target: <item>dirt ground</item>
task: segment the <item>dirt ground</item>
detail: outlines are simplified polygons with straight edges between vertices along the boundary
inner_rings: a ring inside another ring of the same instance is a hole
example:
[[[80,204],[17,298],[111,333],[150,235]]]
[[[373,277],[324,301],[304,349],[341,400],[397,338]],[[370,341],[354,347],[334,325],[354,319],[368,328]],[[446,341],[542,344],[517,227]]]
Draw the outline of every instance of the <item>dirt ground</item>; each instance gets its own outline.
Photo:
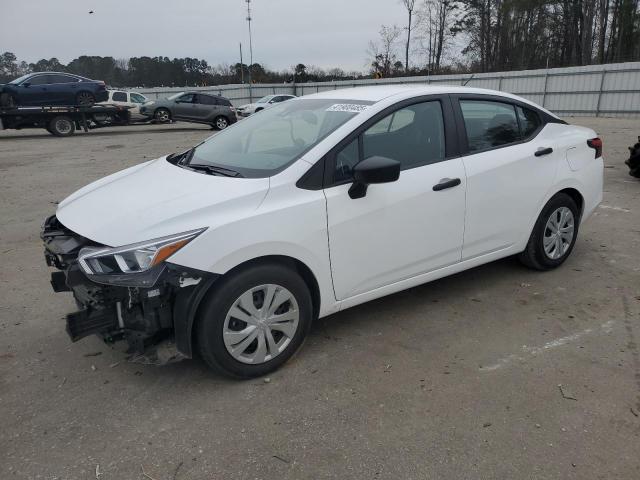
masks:
[[[543,273],[528,270],[509,258],[366,304],[318,321],[300,354],[268,379],[237,382],[214,376],[198,359],[160,368],[127,363],[122,353],[91,337],[73,345],[64,331],[64,316],[74,308],[70,294],[53,294],[38,235],[42,220],[56,209],[55,203],[87,183],[128,166],[191,146],[212,133],[208,128],[185,124],[104,129],[66,139],[55,138],[43,131],[0,132],[0,479],[153,479],[157,480],[266,479],[639,479],[640,470],[640,182],[627,175],[626,149],[640,133],[640,120],[582,118],[569,121],[593,127],[604,138],[606,162],[604,203],[582,228],[574,253],[559,270]]]

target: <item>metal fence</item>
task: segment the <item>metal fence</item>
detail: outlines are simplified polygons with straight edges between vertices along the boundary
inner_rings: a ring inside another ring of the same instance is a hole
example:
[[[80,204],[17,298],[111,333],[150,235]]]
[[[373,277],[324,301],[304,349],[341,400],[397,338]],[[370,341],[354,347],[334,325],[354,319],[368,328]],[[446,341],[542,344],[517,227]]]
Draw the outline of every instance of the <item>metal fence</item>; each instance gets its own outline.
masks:
[[[422,85],[461,85],[505,91],[524,97],[562,116],[607,116],[640,118],[640,62],[625,63],[548,69],[490,73],[445,75],[310,83],[284,84],[227,85],[211,87],[156,88],[137,90],[151,98],[161,98],[187,89],[191,91],[206,91],[225,96],[235,107],[270,94],[293,94],[298,96],[330,90],[368,85],[411,84]]]

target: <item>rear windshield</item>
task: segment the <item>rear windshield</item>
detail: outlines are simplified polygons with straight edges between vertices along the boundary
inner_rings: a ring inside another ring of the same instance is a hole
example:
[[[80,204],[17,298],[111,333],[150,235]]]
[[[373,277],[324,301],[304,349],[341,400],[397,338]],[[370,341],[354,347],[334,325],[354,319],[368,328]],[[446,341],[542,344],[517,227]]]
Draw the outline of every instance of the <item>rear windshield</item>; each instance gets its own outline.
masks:
[[[357,100],[314,99],[291,100],[276,105],[244,120],[210,138],[195,148],[189,164],[210,165],[233,170],[245,177],[254,178],[269,177],[283,170],[339,127],[374,103]]]

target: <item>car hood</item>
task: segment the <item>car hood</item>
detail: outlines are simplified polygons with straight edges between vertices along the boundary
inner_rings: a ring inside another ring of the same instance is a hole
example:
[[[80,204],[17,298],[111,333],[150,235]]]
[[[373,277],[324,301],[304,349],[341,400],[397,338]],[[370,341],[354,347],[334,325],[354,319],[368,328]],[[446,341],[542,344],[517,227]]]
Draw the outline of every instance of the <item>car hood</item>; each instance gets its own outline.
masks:
[[[269,188],[269,178],[253,179],[213,176],[178,167],[162,158],[132,167],[92,183],[75,192],[59,204],[56,214],[60,222],[72,231],[96,242],[110,246],[120,246],[205,227],[214,228],[255,210],[264,198]]]

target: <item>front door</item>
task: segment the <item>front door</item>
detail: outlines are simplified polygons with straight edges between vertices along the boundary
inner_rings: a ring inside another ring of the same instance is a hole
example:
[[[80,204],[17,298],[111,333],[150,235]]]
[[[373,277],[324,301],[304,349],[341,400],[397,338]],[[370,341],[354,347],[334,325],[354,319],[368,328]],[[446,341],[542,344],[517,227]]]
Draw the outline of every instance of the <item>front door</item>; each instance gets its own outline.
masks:
[[[416,103],[400,108],[381,119],[329,158],[333,186],[326,188],[329,241],[332,272],[336,297],[341,300],[460,262],[463,238],[466,182],[464,169],[461,158],[450,158],[446,147],[443,108],[450,108],[447,97],[441,99]],[[370,156],[381,156],[398,160],[401,164],[400,178],[395,182],[369,186],[364,198],[351,199],[348,193],[351,182],[353,165]]]
[[[172,109],[172,113],[174,118],[178,118],[189,119],[193,117],[193,112],[194,108],[196,108],[194,103],[196,95],[197,94],[187,93],[175,99],[173,108]]]

